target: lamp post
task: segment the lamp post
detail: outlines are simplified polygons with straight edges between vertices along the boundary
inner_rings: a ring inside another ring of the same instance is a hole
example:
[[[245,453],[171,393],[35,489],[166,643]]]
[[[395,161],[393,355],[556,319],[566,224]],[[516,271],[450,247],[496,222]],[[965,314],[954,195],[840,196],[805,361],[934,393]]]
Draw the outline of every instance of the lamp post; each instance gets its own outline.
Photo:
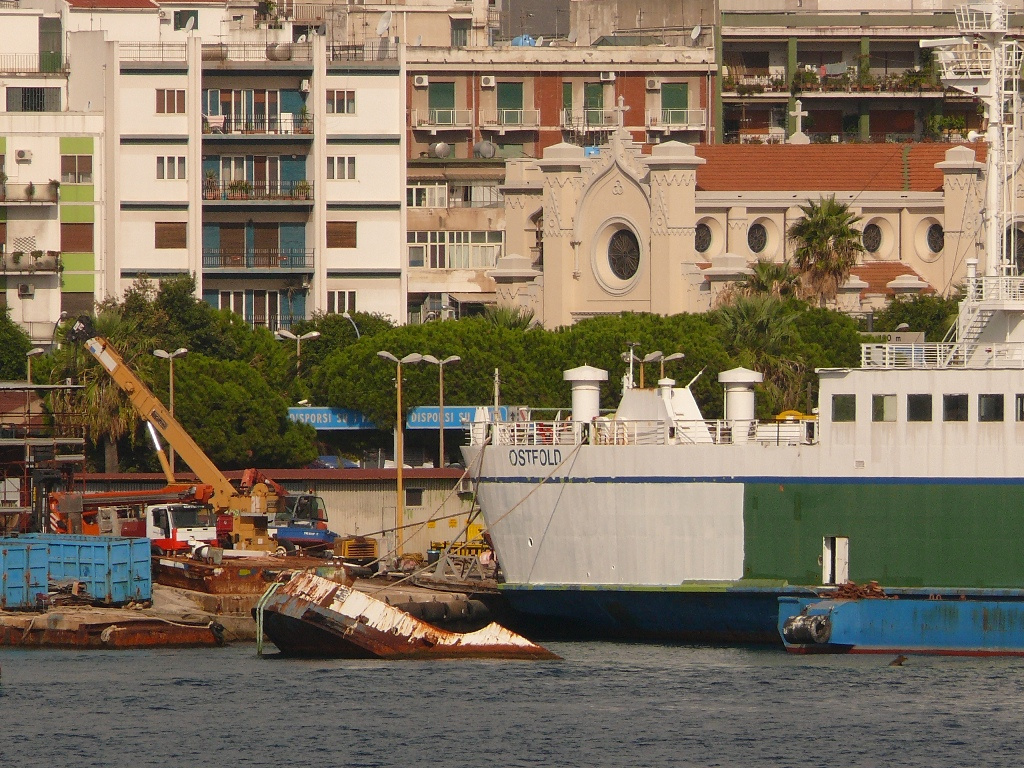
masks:
[[[422,361],[437,365],[439,369],[439,467],[443,468],[445,464],[444,441],[445,422],[444,401],[444,378],[443,373],[445,364],[455,363],[461,361],[461,357],[454,355],[450,356],[442,360],[430,355],[423,355]]]
[[[189,351],[185,348],[179,348],[173,352],[168,352],[162,349],[157,349],[153,351],[154,356],[159,358],[168,360],[169,366],[169,411],[172,418],[174,417],[174,359],[183,356]],[[174,460],[175,456],[173,446],[169,446],[169,468],[172,476],[174,473]]]
[[[359,329],[351,315],[348,311],[344,311],[341,316],[346,319],[350,322],[355,332],[357,340],[359,339],[361,335]]]
[[[279,329],[275,335],[279,340],[283,339],[294,340],[296,343],[296,377],[299,377],[301,362],[301,345],[302,341],[312,340],[320,337],[320,333],[316,331],[312,331],[299,335],[294,334],[290,331],[283,329]]]
[[[27,382],[31,388],[32,380],[32,358],[44,354],[46,350],[41,347],[35,347],[26,352],[27,370]],[[28,437],[31,426],[31,389],[26,389],[26,406],[25,429],[26,437]],[[26,443],[26,455],[28,451],[28,447]]]
[[[403,454],[403,424],[402,395],[402,365],[417,363],[423,361],[423,356],[417,353],[411,353],[400,359],[386,350],[382,350],[377,353],[380,358],[396,363],[396,391],[397,413],[395,429],[396,438],[395,443],[396,482],[396,517],[395,540],[395,557],[401,557],[401,531],[404,519],[403,468],[404,459]]]

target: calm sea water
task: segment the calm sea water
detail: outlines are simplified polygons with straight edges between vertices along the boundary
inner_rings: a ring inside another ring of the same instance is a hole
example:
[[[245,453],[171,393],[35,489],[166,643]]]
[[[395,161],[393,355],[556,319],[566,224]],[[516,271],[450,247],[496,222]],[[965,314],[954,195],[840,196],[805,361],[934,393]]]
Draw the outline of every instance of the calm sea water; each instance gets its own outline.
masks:
[[[902,667],[888,667],[889,657],[793,657],[780,650],[725,649],[582,643],[549,645],[565,659],[559,662],[367,662],[258,659],[251,644],[212,650],[115,652],[0,651],[0,766],[162,766],[317,766],[500,766],[1015,766],[1021,764],[1024,661],[912,658]]]

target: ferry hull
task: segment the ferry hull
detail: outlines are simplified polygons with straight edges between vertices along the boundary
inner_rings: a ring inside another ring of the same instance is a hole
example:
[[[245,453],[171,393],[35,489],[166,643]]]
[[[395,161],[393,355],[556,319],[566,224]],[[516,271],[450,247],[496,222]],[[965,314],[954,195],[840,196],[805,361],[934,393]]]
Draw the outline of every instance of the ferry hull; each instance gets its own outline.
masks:
[[[827,600],[786,596],[779,599],[778,631],[787,650],[794,653],[843,653],[924,654],[977,656],[1024,655],[1024,600],[983,600],[876,599]]]

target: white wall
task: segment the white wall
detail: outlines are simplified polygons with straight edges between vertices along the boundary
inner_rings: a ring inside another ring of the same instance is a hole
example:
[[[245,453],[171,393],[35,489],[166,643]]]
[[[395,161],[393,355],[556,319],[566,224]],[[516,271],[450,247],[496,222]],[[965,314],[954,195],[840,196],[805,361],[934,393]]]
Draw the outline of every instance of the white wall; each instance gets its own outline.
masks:
[[[399,202],[405,193],[401,183],[404,160],[400,155],[398,146],[346,145],[329,144],[327,148],[327,157],[355,156],[356,160],[356,178],[352,180],[329,180],[325,182],[328,202],[343,201],[382,201]]]
[[[401,94],[400,89],[404,88],[404,79],[397,74],[392,75],[372,76],[355,75],[329,76],[325,78],[326,90],[352,90],[356,92],[356,112],[352,114],[327,114],[326,119],[327,136],[341,134],[383,134],[396,135],[404,131],[405,119],[401,112]]]
[[[182,144],[164,145],[148,145],[121,145],[120,150],[119,177],[121,199],[127,201],[175,201],[188,202],[187,180],[156,179],[156,160],[157,156],[186,157],[187,146]],[[197,171],[192,168],[186,168],[187,175]]]
[[[183,114],[175,114],[157,113],[156,90],[161,89],[185,90],[187,85],[186,75],[126,75],[121,77],[119,83],[120,117],[120,134],[125,135],[188,135],[187,115]],[[191,107],[186,98],[186,108]]]

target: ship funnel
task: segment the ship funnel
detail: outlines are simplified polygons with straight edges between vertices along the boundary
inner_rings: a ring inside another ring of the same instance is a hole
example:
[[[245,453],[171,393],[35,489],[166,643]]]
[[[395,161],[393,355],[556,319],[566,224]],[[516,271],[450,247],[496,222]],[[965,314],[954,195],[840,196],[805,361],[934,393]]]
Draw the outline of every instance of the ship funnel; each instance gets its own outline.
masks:
[[[755,399],[754,386],[763,381],[763,374],[741,367],[719,373],[718,379],[725,387],[725,420],[733,423],[733,441],[738,444],[747,442],[749,435],[749,426],[753,423],[755,416]]]
[[[599,415],[600,397],[600,383],[608,380],[608,371],[590,366],[583,366],[563,371],[563,379],[571,383],[572,395],[572,421],[590,423]]]

